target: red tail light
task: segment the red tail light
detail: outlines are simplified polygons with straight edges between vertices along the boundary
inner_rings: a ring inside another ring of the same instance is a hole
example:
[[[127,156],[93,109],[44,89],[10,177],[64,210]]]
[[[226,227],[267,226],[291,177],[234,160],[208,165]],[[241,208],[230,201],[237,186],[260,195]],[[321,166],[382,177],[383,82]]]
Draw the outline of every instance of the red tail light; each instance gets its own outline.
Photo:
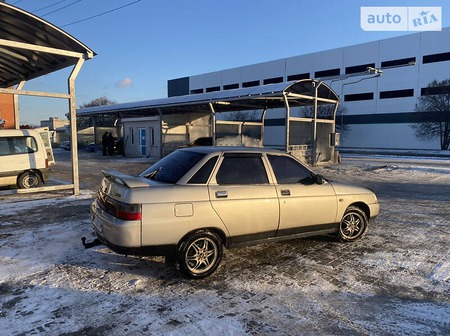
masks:
[[[110,214],[120,219],[129,220],[139,220],[142,218],[141,213],[141,204],[129,204],[117,201],[110,197],[100,192],[98,194],[98,198],[101,208]]]
[[[120,203],[118,202],[116,209],[116,214],[114,215],[118,218],[126,220],[140,220],[141,218],[141,213],[140,206],[141,205]]]
[[[45,167],[48,168],[49,168],[48,161],[48,159],[45,159]]]

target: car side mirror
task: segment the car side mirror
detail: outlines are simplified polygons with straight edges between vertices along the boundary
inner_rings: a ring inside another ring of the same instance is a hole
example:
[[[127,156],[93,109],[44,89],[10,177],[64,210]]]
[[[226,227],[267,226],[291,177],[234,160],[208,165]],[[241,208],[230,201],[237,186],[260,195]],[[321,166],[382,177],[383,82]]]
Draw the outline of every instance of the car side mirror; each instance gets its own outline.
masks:
[[[316,184],[319,184],[320,185],[324,183],[324,179],[322,175],[318,174],[316,175],[315,175],[314,179]]]

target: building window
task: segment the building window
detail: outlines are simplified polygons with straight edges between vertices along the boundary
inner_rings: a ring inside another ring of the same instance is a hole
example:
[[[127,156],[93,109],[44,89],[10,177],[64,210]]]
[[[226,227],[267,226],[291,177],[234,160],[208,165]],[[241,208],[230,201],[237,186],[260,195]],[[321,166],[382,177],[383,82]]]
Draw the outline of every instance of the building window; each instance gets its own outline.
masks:
[[[131,138],[131,144],[134,145],[134,131],[132,127],[131,128],[130,126],[129,131]]]
[[[369,63],[371,64],[366,64],[354,66],[346,67],[345,70],[345,74],[353,74],[355,73],[366,72],[368,67],[374,68],[375,67],[375,63]]]
[[[444,53],[443,53],[428,55],[423,56],[423,64],[439,62],[448,61],[450,61],[450,52],[446,52]]]
[[[281,83],[283,82],[283,77],[276,77],[274,78],[264,79],[263,82],[264,85],[268,84]]]
[[[185,95],[189,94],[189,77],[182,77],[184,78],[180,78],[168,81],[168,97]]]
[[[335,76],[340,75],[340,70],[339,68],[335,68],[335,69],[324,70],[315,72],[315,77],[317,78],[324,77]]]
[[[437,87],[426,87],[421,89],[421,94],[422,96],[435,95],[442,94],[446,94],[450,93],[450,86],[441,86]]]
[[[239,88],[239,84],[237,83],[233,84],[228,84],[223,86],[223,90],[239,89],[237,88]]]
[[[398,59],[394,60],[386,61],[381,62],[381,67],[383,68],[390,67],[403,66],[407,65],[411,65],[416,62],[416,58],[415,57],[412,57],[408,58]]]
[[[310,73],[301,73],[303,74],[299,74],[289,75],[287,78],[288,81],[292,81],[305,79],[309,79],[310,77]]]
[[[203,93],[203,89],[192,89],[194,90],[190,90],[190,94],[198,94]]]
[[[258,80],[254,80],[256,81],[251,81],[242,83],[242,87],[244,88],[258,86],[260,85],[260,81]]]
[[[149,128],[150,132],[150,145],[153,146],[155,145],[155,132],[154,128],[150,127],[152,128]]]
[[[354,101],[373,100],[374,96],[374,93],[372,92],[368,93],[362,93],[352,94],[348,94],[344,96],[344,101],[348,101],[349,102]]]
[[[214,87],[210,87],[206,88],[206,92],[213,92],[220,91],[220,86],[216,86]]]
[[[405,89],[401,90],[397,90],[387,91],[380,92],[380,99],[400,98],[406,97],[410,97],[414,96],[414,89]]]

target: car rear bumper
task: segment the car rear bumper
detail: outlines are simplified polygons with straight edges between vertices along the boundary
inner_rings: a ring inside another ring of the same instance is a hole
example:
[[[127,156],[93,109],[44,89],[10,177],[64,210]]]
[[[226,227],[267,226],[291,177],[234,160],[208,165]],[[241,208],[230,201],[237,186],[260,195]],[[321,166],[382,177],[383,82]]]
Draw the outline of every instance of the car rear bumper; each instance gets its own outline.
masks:
[[[127,255],[165,256],[174,254],[176,250],[176,245],[166,245],[142,246],[141,237],[141,221],[129,221],[121,220],[111,215],[102,209],[96,199],[91,206],[91,221],[96,235],[101,242],[115,252],[120,254]]]
[[[97,235],[101,241],[126,248],[141,248],[141,220],[128,221],[117,218],[104,211],[99,205],[96,199],[91,206],[91,222]]]

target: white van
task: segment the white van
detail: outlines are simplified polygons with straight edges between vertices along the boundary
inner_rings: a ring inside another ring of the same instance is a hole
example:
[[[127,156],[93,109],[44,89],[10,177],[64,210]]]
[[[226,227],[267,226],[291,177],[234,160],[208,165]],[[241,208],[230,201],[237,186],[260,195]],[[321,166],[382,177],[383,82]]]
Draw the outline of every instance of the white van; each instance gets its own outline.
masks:
[[[16,185],[20,188],[33,188],[41,186],[48,178],[50,166],[55,164],[53,153],[51,146],[48,128],[39,128],[35,129],[17,129],[0,130],[0,186],[5,186]]]

